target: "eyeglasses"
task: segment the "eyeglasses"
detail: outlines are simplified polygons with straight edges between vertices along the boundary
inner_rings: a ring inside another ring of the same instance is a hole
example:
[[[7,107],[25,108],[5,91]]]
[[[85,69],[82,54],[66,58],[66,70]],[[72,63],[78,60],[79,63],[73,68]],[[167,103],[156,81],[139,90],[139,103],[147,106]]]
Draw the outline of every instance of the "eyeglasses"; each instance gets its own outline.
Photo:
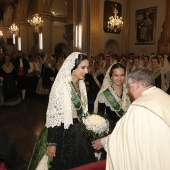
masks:
[[[128,87],[129,87],[135,82],[130,82],[132,83],[128,83]]]

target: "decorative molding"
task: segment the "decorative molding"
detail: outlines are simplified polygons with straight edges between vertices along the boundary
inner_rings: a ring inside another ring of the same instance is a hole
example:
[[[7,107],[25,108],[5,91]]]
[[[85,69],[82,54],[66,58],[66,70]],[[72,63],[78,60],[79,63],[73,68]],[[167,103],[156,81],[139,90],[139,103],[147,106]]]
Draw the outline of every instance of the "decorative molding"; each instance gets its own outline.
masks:
[[[54,15],[56,16],[52,16],[51,19],[53,21],[66,22],[67,22],[67,17],[63,15]]]

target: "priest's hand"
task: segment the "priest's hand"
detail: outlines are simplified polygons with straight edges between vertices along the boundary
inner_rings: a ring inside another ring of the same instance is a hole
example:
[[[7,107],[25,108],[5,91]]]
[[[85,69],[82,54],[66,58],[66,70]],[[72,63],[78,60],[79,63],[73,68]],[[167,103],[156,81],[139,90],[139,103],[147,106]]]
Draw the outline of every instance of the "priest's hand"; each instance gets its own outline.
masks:
[[[101,143],[101,139],[96,139],[98,140],[92,141],[92,146],[95,150],[99,150],[103,148],[102,144]]]

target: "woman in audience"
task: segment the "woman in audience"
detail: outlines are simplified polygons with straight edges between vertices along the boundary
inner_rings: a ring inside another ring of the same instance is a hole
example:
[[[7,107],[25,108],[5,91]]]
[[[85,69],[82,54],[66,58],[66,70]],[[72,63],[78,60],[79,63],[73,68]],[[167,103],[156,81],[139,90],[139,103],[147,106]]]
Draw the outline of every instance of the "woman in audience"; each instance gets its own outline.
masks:
[[[112,65],[111,60],[111,56],[110,55],[106,55],[105,58],[105,62],[102,69],[103,74],[105,75],[109,67]]]
[[[162,70],[162,73],[165,74],[166,74],[166,73],[169,69],[169,63],[167,59],[168,56],[164,54],[159,54],[158,57],[160,62],[160,66]]]
[[[100,68],[100,65],[98,61],[95,61],[93,69],[93,71],[91,71],[91,73],[86,74],[86,79],[85,81],[87,86],[88,84],[88,90],[87,94],[88,98],[88,110],[89,112],[93,112],[94,108],[94,102],[99,91],[101,87],[103,82],[104,76]]]
[[[15,82],[14,69],[14,67],[10,59],[10,55],[9,54],[5,54],[4,59],[4,64],[2,66],[3,85],[4,98],[4,102],[3,105],[6,106],[13,106],[18,104],[22,101],[21,100],[17,86]]]
[[[59,71],[61,67],[64,62],[65,58],[64,56],[66,55],[64,54],[60,56],[59,56],[55,65],[56,71],[56,72],[60,72]]]
[[[137,69],[142,67],[141,64],[140,56],[135,56],[133,60],[133,66],[131,70],[131,72]]]
[[[35,97],[36,89],[38,82],[38,76],[40,73],[40,72],[39,68],[36,62],[35,61],[35,56],[33,55],[29,55],[28,57],[29,61],[30,69],[28,69],[28,71],[27,78],[28,82],[27,97]]]
[[[150,68],[149,55],[148,57],[147,55],[143,57],[143,68],[146,68],[150,70],[152,68]]]
[[[161,68],[159,58],[157,56],[153,56],[155,57],[152,57],[151,62],[151,66],[152,70],[151,70],[154,76],[155,80],[155,86],[165,91],[167,90],[167,88],[165,82],[165,75],[163,74],[163,70]]]
[[[52,84],[54,80],[55,79],[51,79],[55,77],[55,66],[56,60],[52,57],[51,53],[47,52],[45,56],[45,57],[42,70],[42,84],[43,88],[48,89],[50,91]]]
[[[41,71],[41,76],[38,83],[36,91],[37,94],[44,95],[49,95],[51,88],[52,85],[55,79],[57,73],[56,72],[55,66],[56,62],[56,61],[52,56],[50,52],[46,52],[43,60],[43,63]]]
[[[38,72],[36,73],[39,79],[41,73],[43,61],[41,56],[42,55],[38,53],[34,55],[34,61],[36,64],[36,65]]]

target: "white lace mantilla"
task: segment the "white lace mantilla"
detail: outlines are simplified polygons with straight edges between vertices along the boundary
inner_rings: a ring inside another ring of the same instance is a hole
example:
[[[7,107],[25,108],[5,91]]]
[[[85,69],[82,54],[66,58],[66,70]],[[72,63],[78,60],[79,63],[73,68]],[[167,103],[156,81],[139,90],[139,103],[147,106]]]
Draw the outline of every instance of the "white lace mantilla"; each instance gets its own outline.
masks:
[[[73,118],[77,117],[77,113],[72,103],[71,98],[71,88],[70,84],[72,80],[71,77],[71,71],[75,64],[75,59],[78,58],[78,52],[74,52],[68,56],[60,69],[60,70],[56,78],[51,90],[49,100],[46,116],[46,125],[44,125],[48,128],[49,127],[60,126],[62,122],[63,124],[64,122],[64,128],[67,129],[69,128],[70,124],[73,124]],[[81,100],[83,104],[83,110],[85,114],[88,110],[87,103],[87,95],[85,85],[83,80],[79,80],[79,85],[81,96]]]

